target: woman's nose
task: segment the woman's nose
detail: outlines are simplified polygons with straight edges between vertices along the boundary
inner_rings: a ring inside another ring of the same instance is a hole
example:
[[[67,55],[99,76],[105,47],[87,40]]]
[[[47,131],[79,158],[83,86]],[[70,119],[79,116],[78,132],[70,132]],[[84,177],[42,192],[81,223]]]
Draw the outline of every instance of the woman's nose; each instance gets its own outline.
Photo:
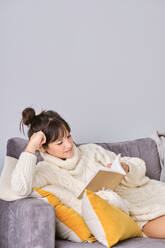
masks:
[[[72,146],[72,142],[67,139],[66,138],[65,145],[66,148],[71,148]]]

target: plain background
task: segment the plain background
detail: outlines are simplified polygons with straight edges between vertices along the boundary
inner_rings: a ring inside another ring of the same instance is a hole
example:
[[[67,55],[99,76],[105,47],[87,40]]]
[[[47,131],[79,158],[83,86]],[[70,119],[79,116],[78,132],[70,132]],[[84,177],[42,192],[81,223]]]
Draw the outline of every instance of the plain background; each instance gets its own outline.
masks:
[[[165,130],[164,98],[165,94],[165,0],[155,0],[23,0],[0,0],[0,127],[0,167],[2,167],[8,138],[17,136],[24,137],[19,131],[19,125],[22,110],[26,107],[30,106],[35,108],[37,113],[44,109],[53,109],[60,113],[71,125],[73,137],[77,143],[86,142],[114,142],[135,139],[149,136],[156,130]]]

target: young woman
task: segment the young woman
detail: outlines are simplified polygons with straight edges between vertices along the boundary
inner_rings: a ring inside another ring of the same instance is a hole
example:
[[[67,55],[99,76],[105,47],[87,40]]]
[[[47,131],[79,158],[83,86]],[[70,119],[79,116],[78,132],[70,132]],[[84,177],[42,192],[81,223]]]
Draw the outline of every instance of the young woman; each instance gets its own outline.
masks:
[[[11,183],[13,192],[14,191],[19,195],[29,196],[32,192],[32,187],[37,187],[42,188],[47,185],[54,185],[62,188],[65,192],[72,193],[76,199],[79,194],[82,190],[92,171],[95,170],[98,165],[106,166],[111,163],[112,163],[116,156],[116,154],[110,151],[103,149],[100,145],[92,144],[80,145],[78,148],[74,143],[71,134],[71,130],[68,124],[59,114],[54,111],[42,111],[40,114],[36,115],[34,109],[30,108],[25,108],[22,114],[21,128],[24,125],[28,126],[28,132],[29,142],[24,152],[22,152],[12,175]],[[165,238],[165,210],[165,184],[156,180],[152,180],[145,176],[146,169],[144,161],[138,158],[125,157],[121,158],[121,163],[127,174],[121,182],[119,186],[115,189],[116,195],[129,202],[129,214],[142,229],[143,232],[146,236],[156,238]],[[37,159],[35,153],[38,149],[44,159],[36,165]],[[100,196],[109,201],[108,191],[101,191]]]

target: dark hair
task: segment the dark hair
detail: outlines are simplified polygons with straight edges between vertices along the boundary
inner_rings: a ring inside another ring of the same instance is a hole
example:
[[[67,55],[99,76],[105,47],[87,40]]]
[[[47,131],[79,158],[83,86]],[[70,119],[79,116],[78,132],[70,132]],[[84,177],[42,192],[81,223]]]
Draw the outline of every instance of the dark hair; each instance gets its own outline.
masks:
[[[37,115],[35,114],[35,110],[32,108],[25,108],[22,113],[22,119],[20,123],[20,128],[23,132],[24,134],[24,125],[28,126],[28,134],[29,140],[33,133],[34,133],[38,131],[43,131],[46,137],[46,143],[42,145],[47,148],[48,144],[60,138],[64,137],[64,136],[68,130],[69,134],[71,130],[69,125],[57,112],[49,110],[50,111],[43,111],[39,114]]]

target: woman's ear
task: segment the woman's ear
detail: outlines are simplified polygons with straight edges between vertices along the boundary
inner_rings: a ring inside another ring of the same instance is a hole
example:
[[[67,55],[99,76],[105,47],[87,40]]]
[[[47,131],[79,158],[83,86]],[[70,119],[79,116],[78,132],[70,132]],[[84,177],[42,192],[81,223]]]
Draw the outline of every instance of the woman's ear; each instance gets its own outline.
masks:
[[[46,152],[46,150],[42,145],[40,148],[39,146],[39,151],[42,152]]]

